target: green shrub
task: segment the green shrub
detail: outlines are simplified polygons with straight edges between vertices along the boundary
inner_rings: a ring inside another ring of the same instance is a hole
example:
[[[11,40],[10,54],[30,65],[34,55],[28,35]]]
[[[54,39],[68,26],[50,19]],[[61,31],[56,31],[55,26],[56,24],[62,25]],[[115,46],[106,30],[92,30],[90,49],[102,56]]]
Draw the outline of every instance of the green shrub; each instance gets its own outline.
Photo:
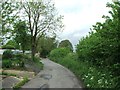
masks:
[[[13,88],[14,90],[18,89],[30,80],[26,77],[24,77],[22,81],[16,84]]]
[[[15,49],[15,47],[11,45],[4,45],[3,44],[2,49]]]
[[[5,51],[2,57],[2,67],[5,68],[11,68],[20,67],[24,67],[24,59],[22,55],[21,54],[19,55],[15,55],[11,54],[11,51]]]
[[[16,57],[18,57],[18,59],[26,60],[30,60],[31,59],[31,55],[29,54],[16,54]]]
[[[3,60],[2,61],[2,68],[11,68],[20,67],[24,67],[24,62],[20,60],[15,60],[5,59]]]
[[[39,61],[40,62],[36,63],[36,66],[41,69],[40,70],[44,69],[43,68],[43,63]]]
[[[51,60],[58,61],[62,59],[64,57],[69,53],[71,52],[68,48],[62,47],[64,48],[58,48],[51,51],[49,57]]]
[[[99,22],[97,22],[95,26],[94,24],[93,27],[89,33],[89,35],[80,40],[79,44],[77,46],[77,53],[79,57],[80,60],[87,61],[90,63],[92,62],[94,66],[99,67],[101,69],[106,70],[112,74],[116,81],[120,83],[120,80],[116,79],[120,77],[120,55],[119,51],[120,41],[118,37],[120,34],[120,10],[119,12],[120,6],[120,2],[112,4],[107,4],[107,7],[111,8],[110,12],[109,10],[109,14],[112,16],[105,16],[104,14],[103,18],[106,20],[103,23]],[[120,84],[116,84],[119,86]]]
[[[74,60],[78,60],[78,55],[75,53],[69,53],[64,57],[68,60],[71,60],[69,59]]]
[[[7,59],[3,60],[2,61],[2,68],[8,68],[12,67],[12,63],[11,60]]]
[[[2,60],[6,59],[10,59],[13,58],[14,55],[12,51],[11,50],[8,50],[4,51],[2,56]]]
[[[46,58],[49,53],[50,52],[44,49],[40,52],[40,56],[44,58]]]
[[[21,60],[19,60],[15,59],[17,60],[12,60],[12,67],[24,67],[24,62]]]
[[[68,54],[60,60],[56,62],[66,67],[72,71],[78,78],[79,80],[83,82],[84,86],[82,87],[91,88],[113,88],[117,87],[114,85],[117,84],[114,79],[115,79],[113,75],[108,71],[105,70],[107,69],[103,69],[103,70],[98,68],[91,63],[87,61],[84,61],[78,60],[77,55],[74,53],[70,53]]]
[[[19,54],[15,54],[14,60],[15,59],[19,59],[20,60],[24,59],[24,55],[20,53]]]
[[[36,57],[35,56],[34,61],[36,68],[39,68],[41,71],[43,68],[43,63],[39,61],[42,60],[38,57]]]

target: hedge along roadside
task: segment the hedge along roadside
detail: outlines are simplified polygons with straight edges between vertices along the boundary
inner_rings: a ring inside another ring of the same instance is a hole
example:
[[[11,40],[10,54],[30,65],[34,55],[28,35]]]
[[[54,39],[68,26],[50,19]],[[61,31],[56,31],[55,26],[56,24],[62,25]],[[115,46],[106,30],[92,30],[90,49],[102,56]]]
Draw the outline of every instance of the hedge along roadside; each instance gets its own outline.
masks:
[[[63,52],[63,50],[61,48],[57,48],[57,50],[53,50],[50,54],[49,58],[54,61],[66,67],[72,71],[78,78],[79,80],[83,82],[83,86],[87,87],[88,88],[115,88],[116,81],[115,83],[114,78],[109,72],[105,72],[107,71],[103,69],[104,70],[99,69],[91,63],[87,62],[88,61],[79,60],[77,55],[78,54],[74,53],[69,52],[69,54],[66,50],[66,53],[64,52],[65,57],[64,55],[63,57],[63,54],[60,52]]]

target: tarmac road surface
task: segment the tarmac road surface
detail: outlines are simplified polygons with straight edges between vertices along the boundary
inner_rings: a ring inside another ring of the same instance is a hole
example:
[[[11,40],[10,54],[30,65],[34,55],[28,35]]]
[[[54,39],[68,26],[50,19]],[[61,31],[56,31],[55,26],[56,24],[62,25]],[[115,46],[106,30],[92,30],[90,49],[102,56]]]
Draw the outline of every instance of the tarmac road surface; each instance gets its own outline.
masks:
[[[22,88],[82,88],[82,84],[81,86],[80,83],[72,72],[66,68],[62,66],[61,65],[49,60],[50,59],[43,59],[40,61],[44,64],[44,68],[40,73],[36,74],[38,75],[36,76],[23,86]]]

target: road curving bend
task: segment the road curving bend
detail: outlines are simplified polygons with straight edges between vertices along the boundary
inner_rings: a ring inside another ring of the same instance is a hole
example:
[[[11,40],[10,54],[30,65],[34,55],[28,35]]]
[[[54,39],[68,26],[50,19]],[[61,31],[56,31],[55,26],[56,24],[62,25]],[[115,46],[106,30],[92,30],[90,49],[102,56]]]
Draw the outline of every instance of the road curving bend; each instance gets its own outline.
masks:
[[[80,83],[77,79],[75,75],[69,70],[61,65],[49,60],[50,59],[42,59],[41,61],[44,65],[44,69],[36,75],[36,76],[23,86],[21,87],[24,88],[82,88],[82,84],[81,86]]]

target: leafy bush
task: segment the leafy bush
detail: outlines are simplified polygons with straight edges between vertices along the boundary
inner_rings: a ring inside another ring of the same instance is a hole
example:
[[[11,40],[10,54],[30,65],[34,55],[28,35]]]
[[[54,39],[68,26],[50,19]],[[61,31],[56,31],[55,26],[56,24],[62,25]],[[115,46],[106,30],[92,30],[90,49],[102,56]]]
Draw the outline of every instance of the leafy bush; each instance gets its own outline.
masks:
[[[7,59],[6,60],[2,60],[2,68],[8,68],[12,67],[12,63],[11,60]]]
[[[22,81],[16,84],[13,88],[14,90],[15,88],[15,90],[20,88],[22,86],[30,80],[26,77],[24,77]]]
[[[20,53],[19,54],[15,54],[15,55],[14,59],[18,59],[21,60],[27,57],[24,57],[26,56]]]
[[[47,50],[43,49],[42,49],[40,53],[40,56],[44,58],[46,58],[49,53]]]
[[[15,49],[15,47],[11,45],[4,45],[3,44],[2,49]]]
[[[71,52],[73,52],[73,48],[72,43],[68,40],[64,40],[60,42],[58,47],[65,47],[69,49],[70,49]]]
[[[41,71],[43,68],[43,63],[39,61],[42,60],[38,57],[35,57],[34,60],[34,62],[38,69],[39,68]]]
[[[2,47],[5,49],[19,49],[19,45],[17,44],[15,40],[10,40]]]
[[[68,53],[65,57],[65,59],[70,60],[70,59],[73,60],[78,60],[78,55],[75,53]]]
[[[103,15],[105,16],[101,17],[105,19],[105,22],[101,23],[102,22],[97,22],[96,25],[93,25],[93,29],[92,30],[89,34],[90,35],[80,40],[79,44],[77,46],[77,53],[79,57],[80,60],[87,61],[90,63],[92,63],[96,68],[96,66],[111,73],[116,81],[116,87],[120,88],[119,87],[120,81],[120,55],[119,51],[120,41],[118,37],[120,34],[120,10],[119,12],[120,6],[120,2],[112,4],[109,4],[108,2],[107,7],[111,8],[111,11],[108,12],[112,15],[110,16],[112,17]]]
[[[74,53],[70,53],[68,54],[64,57],[60,58],[62,59],[58,61],[57,60],[57,58],[53,61],[57,61],[57,63],[58,63],[66,67],[72,71],[84,85],[83,86],[83,87],[92,88],[115,88],[116,86],[115,87],[116,81],[115,83],[114,76],[108,71],[106,72],[104,68],[103,70],[98,68],[91,63],[87,61],[84,61],[78,60],[77,55]]]
[[[15,67],[13,68],[18,67],[24,67],[24,62],[21,60],[12,60],[12,67]]]
[[[24,67],[24,62],[20,60],[13,60],[9,59],[6,59],[2,60],[2,68],[11,68],[20,67]]]
[[[12,56],[14,56],[12,51],[11,50],[7,50],[5,51],[4,51],[2,56],[2,60],[6,59],[10,59],[14,57]]]
[[[78,60],[80,61],[76,61],[72,58],[71,60],[70,56],[71,57],[70,55],[64,56],[60,58],[62,60],[58,61],[58,62],[64,65],[70,69],[77,74],[79,78],[79,75],[83,78],[84,82],[85,83],[87,87],[98,88],[96,87],[113,88],[120,88],[120,55],[119,51],[120,47],[120,41],[118,37],[119,35],[120,37],[120,2],[117,2],[112,4],[108,3],[107,6],[111,8],[111,11],[108,12],[112,15],[110,16],[105,16],[105,14],[102,18],[106,19],[105,20],[103,23],[97,22],[95,26],[94,24],[93,27],[89,33],[89,35],[85,37],[80,40],[78,45],[77,46],[76,52],[77,52],[79,58]],[[57,59],[58,54],[54,53],[51,59],[55,61],[54,59]],[[76,63],[77,62],[79,63]]]
[[[24,55],[20,54],[12,54],[14,53],[10,50],[6,50],[6,52],[5,50],[2,56],[2,67],[5,68],[11,68],[20,67],[24,67],[24,63],[26,58],[25,57]]]
[[[40,54],[40,57],[46,58],[52,50],[56,48],[57,46],[57,44],[56,37],[52,37],[46,36],[43,35],[40,39],[39,37],[37,48],[37,52],[41,53]]]
[[[62,47],[64,48],[59,48],[55,49],[50,52],[50,59],[56,61],[57,60],[58,61],[62,59],[64,57],[69,53],[71,52],[68,48]]]

